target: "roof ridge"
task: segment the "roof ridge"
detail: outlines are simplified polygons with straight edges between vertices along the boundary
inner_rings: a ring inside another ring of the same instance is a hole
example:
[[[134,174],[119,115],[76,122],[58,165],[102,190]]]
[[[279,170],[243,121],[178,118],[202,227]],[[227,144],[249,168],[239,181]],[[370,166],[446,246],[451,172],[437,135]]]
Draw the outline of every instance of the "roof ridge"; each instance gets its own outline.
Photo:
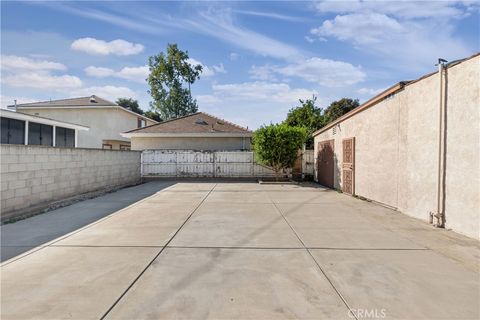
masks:
[[[28,105],[39,104],[53,102],[64,101],[68,101],[80,99],[86,99],[91,97],[94,96],[103,100],[114,105],[117,105],[118,107],[118,104],[109,100],[103,98],[94,94],[89,96],[75,97],[71,98],[55,99],[45,100],[27,103],[17,104],[17,106]],[[8,105],[11,106],[15,106],[13,105]]]
[[[27,103],[17,104],[17,106],[28,104],[36,104],[49,102],[56,101],[72,100],[86,98],[88,97],[75,97],[77,98],[72,98],[58,99],[54,100],[50,99],[51,100],[46,100],[34,102]]]
[[[192,133],[197,132],[201,132],[207,130],[207,127],[199,128],[197,119],[202,119],[209,124],[211,128],[210,132],[227,132],[241,134],[251,134],[251,131],[243,127],[231,122],[205,112],[196,112],[191,114],[176,118],[164,121],[151,125],[140,128],[138,128],[124,132],[134,134],[148,132],[188,132]]]
[[[189,117],[200,113],[202,112],[196,112],[194,113],[176,118],[174,118],[162,121],[151,125],[127,131],[124,133],[128,133],[133,132],[147,128],[148,128],[163,124],[177,120]]]
[[[206,112],[200,112],[198,113],[202,113],[208,116],[216,119],[229,124],[233,126],[246,131],[251,132],[249,129],[234,123],[224,119],[210,114]]]

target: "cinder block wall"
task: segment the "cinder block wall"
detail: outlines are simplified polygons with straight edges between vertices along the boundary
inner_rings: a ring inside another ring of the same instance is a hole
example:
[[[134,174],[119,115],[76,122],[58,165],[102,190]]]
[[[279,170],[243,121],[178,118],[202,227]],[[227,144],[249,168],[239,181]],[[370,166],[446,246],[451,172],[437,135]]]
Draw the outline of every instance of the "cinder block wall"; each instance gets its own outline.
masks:
[[[60,200],[85,193],[108,189],[139,183],[141,178],[140,165],[140,152],[134,151],[125,151],[72,148],[58,148],[38,146],[10,145],[0,145],[1,175],[1,214],[2,218],[15,215],[15,212],[23,212],[31,208],[54,201]]]

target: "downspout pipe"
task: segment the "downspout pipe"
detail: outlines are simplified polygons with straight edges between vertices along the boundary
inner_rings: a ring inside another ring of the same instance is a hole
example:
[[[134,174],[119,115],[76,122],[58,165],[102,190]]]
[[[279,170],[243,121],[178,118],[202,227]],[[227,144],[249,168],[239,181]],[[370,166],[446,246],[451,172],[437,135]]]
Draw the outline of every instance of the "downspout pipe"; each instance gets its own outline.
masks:
[[[436,205],[436,212],[430,218],[430,222],[433,223],[433,218],[436,218],[435,226],[441,228],[445,228],[445,210],[444,206],[445,200],[445,153],[446,125],[445,121],[446,117],[446,70],[446,60],[440,58],[438,59],[439,89],[439,114],[438,137],[437,182]]]

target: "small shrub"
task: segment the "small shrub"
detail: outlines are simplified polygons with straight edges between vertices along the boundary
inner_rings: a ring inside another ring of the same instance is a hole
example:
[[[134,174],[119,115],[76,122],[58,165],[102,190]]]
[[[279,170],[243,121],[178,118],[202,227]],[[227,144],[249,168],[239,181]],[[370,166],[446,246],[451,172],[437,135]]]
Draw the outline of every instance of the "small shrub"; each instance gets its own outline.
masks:
[[[296,127],[283,124],[272,124],[267,126],[263,126],[255,131],[253,138],[253,146],[258,161],[273,168],[276,174],[276,178],[278,179],[279,172],[287,168],[291,168],[298,157],[298,150],[302,147],[306,140],[308,134],[306,129],[302,127]]]

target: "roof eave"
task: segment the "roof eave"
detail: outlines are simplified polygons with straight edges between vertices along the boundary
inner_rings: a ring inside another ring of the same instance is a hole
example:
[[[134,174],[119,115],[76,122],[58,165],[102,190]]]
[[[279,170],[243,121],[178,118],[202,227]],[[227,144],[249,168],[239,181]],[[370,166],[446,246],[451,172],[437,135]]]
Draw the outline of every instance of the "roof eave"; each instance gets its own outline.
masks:
[[[2,117],[31,122],[35,122],[49,125],[62,127],[71,129],[89,131],[90,127],[82,125],[66,122],[48,118],[36,116],[29,114],[22,113],[9,110],[1,109],[0,114]]]
[[[159,123],[158,122],[150,118],[127,109],[121,106],[117,105],[107,105],[89,106],[85,105],[71,106],[23,106],[17,105],[16,109],[20,110],[23,109],[120,109],[131,114],[141,118],[152,122],[155,124]],[[7,107],[10,108],[10,106]]]
[[[192,137],[203,137],[212,138],[233,137],[252,137],[252,132],[246,132],[245,133],[239,132],[235,132],[231,133],[225,132],[200,133],[156,133],[134,132],[125,132],[120,135],[127,138],[149,138],[160,137],[164,138],[173,137],[181,137],[185,138]]]

